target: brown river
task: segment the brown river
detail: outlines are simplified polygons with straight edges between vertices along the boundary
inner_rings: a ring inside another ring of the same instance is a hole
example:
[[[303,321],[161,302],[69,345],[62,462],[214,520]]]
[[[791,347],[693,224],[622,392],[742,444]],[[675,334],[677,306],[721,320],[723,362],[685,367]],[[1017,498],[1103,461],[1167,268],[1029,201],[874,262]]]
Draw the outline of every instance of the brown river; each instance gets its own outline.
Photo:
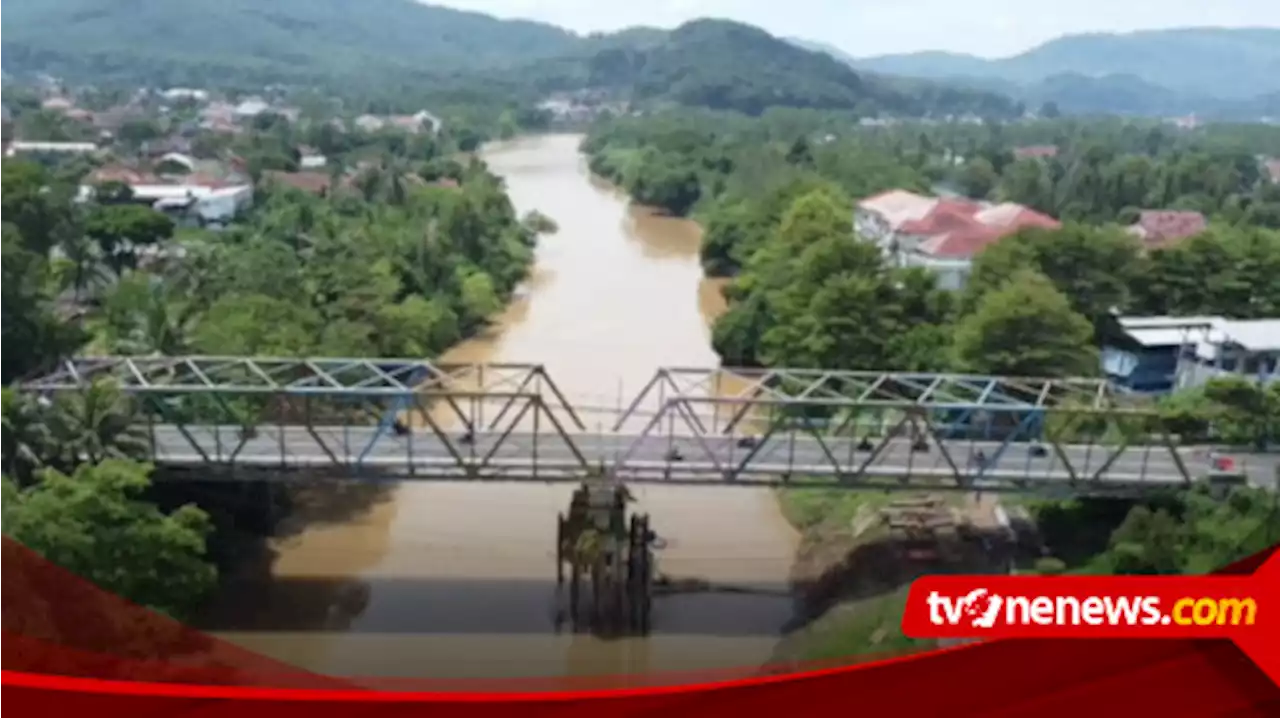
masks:
[[[404,483],[383,491],[348,489],[353,495],[335,500],[360,508],[312,521],[274,542],[269,579],[236,588],[234,618],[218,620],[219,635],[257,651],[321,673],[355,677],[489,678],[570,676],[693,671],[754,666],[768,661],[793,610],[786,583],[798,540],[766,488],[634,486],[638,510],[650,513],[654,529],[668,542],[658,555],[662,574],[765,589],[758,595],[707,593],[656,597],[650,636],[609,641],[555,629],[556,592],[554,546],[556,513],[565,509],[572,487],[558,483]],[[702,276],[698,259],[700,230],[692,221],[653,216],[589,175],[577,148],[579,136],[555,135],[520,139],[487,147],[483,158],[504,180],[519,213],[537,209],[559,224],[558,232],[541,237],[531,280],[486,334],[453,348],[443,362],[540,362],[571,400],[614,405],[637,393],[658,366],[715,366],[708,323],[724,308],[716,287]],[[604,419],[583,416],[590,432],[602,431]]]

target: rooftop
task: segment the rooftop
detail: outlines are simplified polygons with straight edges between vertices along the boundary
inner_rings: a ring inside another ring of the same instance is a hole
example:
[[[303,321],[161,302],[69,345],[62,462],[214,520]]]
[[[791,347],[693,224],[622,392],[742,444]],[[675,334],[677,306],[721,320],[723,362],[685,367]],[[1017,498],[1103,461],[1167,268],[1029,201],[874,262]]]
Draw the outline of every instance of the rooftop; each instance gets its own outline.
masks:
[[[863,209],[881,215],[895,231],[905,222],[924,219],[939,201],[935,198],[924,196],[904,190],[891,190],[863,200],[857,204]]]
[[[1280,351],[1280,319],[1235,320],[1221,317],[1197,316],[1193,317],[1120,317],[1119,323],[1129,337],[1143,347],[1172,347],[1196,344],[1201,354],[1211,353],[1211,347],[1226,345],[1236,345],[1250,352]]]
[[[263,176],[270,181],[304,191],[319,194],[326,192],[330,188],[331,180],[329,174],[322,172],[296,172],[266,171]]]
[[[894,230],[903,234],[925,238],[918,247],[918,251],[939,258],[961,259],[970,257],[1001,238],[1026,227],[1058,228],[1061,224],[1051,217],[1015,203],[987,204],[963,198],[941,198],[926,197],[902,190],[894,190],[871,197],[859,203],[860,208],[880,215]]]
[[[1035,145],[1035,146],[1016,147],[1013,152],[1016,158],[1022,159],[1031,158],[1046,158],[1055,157],[1059,151],[1057,147],[1053,145]]]
[[[1165,210],[1144,210],[1140,212],[1138,221],[1130,227],[1130,231],[1141,239],[1148,248],[1161,248],[1203,232],[1207,227],[1207,220],[1203,214],[1193,211]]]

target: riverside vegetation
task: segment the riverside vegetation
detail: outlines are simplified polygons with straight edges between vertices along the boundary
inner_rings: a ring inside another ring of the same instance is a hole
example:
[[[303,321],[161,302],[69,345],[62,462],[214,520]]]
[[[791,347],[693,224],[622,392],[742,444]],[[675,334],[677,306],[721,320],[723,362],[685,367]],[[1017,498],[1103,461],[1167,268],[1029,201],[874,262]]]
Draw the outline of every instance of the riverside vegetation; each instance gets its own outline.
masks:
[[[678,112],[600,122],[583,144],[593,170],[627,189],[635,200],[698,219],[705,227],[703,258],[707,274],[732,278],[724,291],[731,307],[713,326],[714,347],[727,364],[852,369],[896,369],[1032,376],[1097,375],[1099,345],[1114,329],[1112,308],[1133,314],[1272,317],[1280,313],[1280,228],[1277,188],[1260,179],[1252,153],[1280,139],[1273,128],[1215,128],[1189,139],[1152,126],[1064,121],[989,127],[910,126],[860,130],[833,114],[775,110],[756,118],[701,112]],[[1221,502],[1199,490],[1135,501],[1085,499],[1029,502],[1049,554],[1024,566],[1041,572],[1172,573],[1208,571],[1280,540],[1280,508],[1269,490],[1241,487]],[[1065,220],[1061,230],[1026,229],[991,246],[977,257],[970,281],[962,293],[943,292],[925,270],[887,267],[877,249],[854,235],[849,209],[854,199],[895,188],[923,191],[940,182],[951,182],[975,197],[1026,202]],[[1280,435],[1280,384],[1265,389],[1244,379],[1223,379],[1161,400],[1162,422],[1186,440],[1266,448]],[[897,629],[905,590],[887,584],[878,598],[863,599],[820,618],[785,655],[815,658],[917,646]],[[852,513],[877,497],[812,490],[781,492],[784,511],[806,535],[807,547],[842,542],[851,553],[883,539],[881,535],[849,536]],[[1145,253],[1118,225],[1136,207],[1198,207],[1213,218],[1210,230],[1172,248]],[[1011,160],[1010,142],[1045,142],[1055,137],[1063,149],[1052,163]],[[961,155],[971,159],[958,167],[948,158]]]
[[[322,198],[262,179],[252,212],[224,232],[176,228],[168,217],[127,203],[127,186],[101,186],[93,203],[73,203],[77,174],[13,159],[3,161],[4,383],[48,369],[60,358],[79,352],[122,355],[433,356],[481,328],[528,272],[536,233],[518,219],[500,181],[477,160],[466,165],[447,159],[458,151],[456,134],[417,147],[382,137],[345,136],[333,139],[336,163],[361,167]],[[137,407],[113,385],[101,383],[82,395],[60,397],[48,405],[4,391],[4,532],[62,566],[130,600],[181,617],[198,607],[217,581],[208,543],[228,521],[190,504],[166,511],[153,498],[145,442],[132,421]],[[270,126],[245,141],[259,150],[249,160],[265,172],[287,160],[288,126]]]

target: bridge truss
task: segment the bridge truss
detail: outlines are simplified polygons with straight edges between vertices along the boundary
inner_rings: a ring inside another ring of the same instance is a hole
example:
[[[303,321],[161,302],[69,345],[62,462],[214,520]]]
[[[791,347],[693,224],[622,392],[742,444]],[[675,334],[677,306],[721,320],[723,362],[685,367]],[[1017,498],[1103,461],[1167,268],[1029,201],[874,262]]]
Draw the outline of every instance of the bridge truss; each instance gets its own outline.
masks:
[[[414,359],[338,359],[218,357],[111,357],[70,359],[49,375],[21,385],[25,391],[47,395],[84,393],[99,379],[109,379],[134,400],[146,429],[153,461],[188,469],[257,468],[270,475],[324,475],[405,478],[574,480],[605,472],[618,481],[759,484],[815,484],[891,490],[1035,490],[1051,488],[1077,493],[1117,493],[1185,485],[1208,471],[1207,458],[1183,451],[1151,406],[1112,391],[1106,382],[897,372],[659,368],[630,404],[610,411],[570,401],[540,364],[438,364]],[[588,432],[581,414],[604,412],[615,420],[609,429]]]
[[[658,408],[614,464],[617,473],[626,476],[647,443],[681,437],[690,450],[681,460],[726,478],[749,480],[780,472],[784,482],[797,475],[825,476],[842,485],[890,488],[897,484],[934,482],[940,488],[1024,489],[1034,484],[1056,484],[1072,491],[1106,492],[1189,484],[1196,473],[1208,473],[1205,457],[1184,452],[1150,403],[1116,391],[1104,380],[1009,377],[930,373],[788,369],[666,368],[659,369],[618,419],[615,430],[656,397]]]
[[[199,467],[219,465],[294,468],[342,474],[391,469],[412,474],[479,477],[501,468],[497,456],[507,448],[527,448],[532,457],[518,462],[520,470],[538,466],[539,445],[552,444],[578,474],[589,468],[570,430],[586,430],[582,420],[541,365],[516,363],[440,364],[414,359],[278,358],[193,356],[77,358],[63,362],[55,372],[23,385],[24,390],[45,395],[83,393],[100,380],[107,380],[132,397],[147,426],[152,458],[163,463]],[[507,447],[521,427],[531,427],[534,440],[525,447]]]

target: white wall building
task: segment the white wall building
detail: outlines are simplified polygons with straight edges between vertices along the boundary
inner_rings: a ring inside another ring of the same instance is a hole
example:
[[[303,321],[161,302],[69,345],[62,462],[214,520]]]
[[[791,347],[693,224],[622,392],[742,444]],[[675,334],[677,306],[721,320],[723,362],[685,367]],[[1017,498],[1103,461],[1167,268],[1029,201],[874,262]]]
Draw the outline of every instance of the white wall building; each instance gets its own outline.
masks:
[[[1186,317],[1119,317],[1118,322],[1125,336],[1124,341],[1102,348],[1103,370],[1121,385],[1141,392],[1161,392],[1196,387],[1218,376],[1233,375],[1269,383],[1280,378],[1280,319],[1235,320],[1211,316]]]
[[[861,201],[854,207],[854,227],[859,236],[876,244],[897,267],[925,267],[937,273],[939,286],[953,290],[962,288],[970,275],[972,258],[985,247],[1018,230],[1027,227],[1057,228],[1060,224],[1050,217],[1013,203],[992,204],[959,197],[930,197],[902,190],[891,190]]]
[[[7,156],[14,156],[18,154],[90,154],[96,152],[98,148],[97,144],[86,142],[48,142],[14,141],[9,146],[6,152]]]

